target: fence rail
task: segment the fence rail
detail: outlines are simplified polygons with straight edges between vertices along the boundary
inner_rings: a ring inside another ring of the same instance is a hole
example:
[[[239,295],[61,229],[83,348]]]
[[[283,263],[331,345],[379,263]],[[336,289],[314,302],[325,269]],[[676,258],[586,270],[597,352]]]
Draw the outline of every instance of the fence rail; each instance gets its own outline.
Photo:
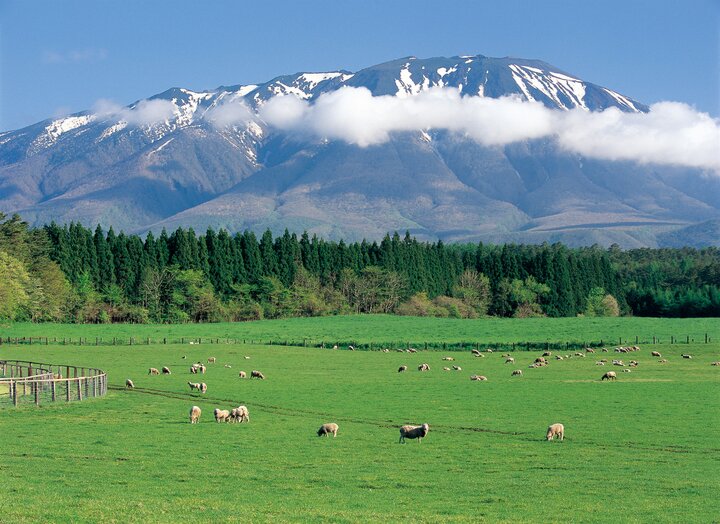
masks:
[[[105,395],[107,391],[107,375],[101,369],[64,365],[50,364],[20,360],[0,360],[0,407],[7,406],[17,406],[21,404],[31,404],[38,405],[49,402],[63,402],[79,401]]]

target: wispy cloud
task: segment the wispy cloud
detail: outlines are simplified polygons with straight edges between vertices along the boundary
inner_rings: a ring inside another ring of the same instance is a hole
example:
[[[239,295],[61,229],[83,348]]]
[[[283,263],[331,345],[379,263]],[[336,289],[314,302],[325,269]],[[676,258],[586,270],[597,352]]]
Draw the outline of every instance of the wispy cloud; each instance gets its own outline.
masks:
[[[88,49],[72,50],[66,51],[48,50],[43,53],[43,62],[50,64],[67,64],[96,63],[106,60],[108,56],[107,50],[100,48],[86,48]]]
[[[111,118],[127,122],[131,125],[151,125],[163,122],[174,117],[177,109],[172,101],[160,99],[154,99],[152,100],[144,100],[133,106],[129,107],[124,107],[108,100],[100,100],[93,106],[93,113],[99,118]]]

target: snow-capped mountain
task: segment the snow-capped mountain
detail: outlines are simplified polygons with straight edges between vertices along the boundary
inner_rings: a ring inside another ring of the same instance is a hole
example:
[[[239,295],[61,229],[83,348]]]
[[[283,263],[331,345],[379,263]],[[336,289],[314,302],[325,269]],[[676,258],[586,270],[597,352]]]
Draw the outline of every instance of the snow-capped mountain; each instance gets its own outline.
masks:
[[[716,178],[701,178],[691,171],[585,159],[558,149],[549,141],[533,140],[497,147],[485,146],[443,130],[395,133],[387,143],[363,149],[340,142],[292,136],[266,125],[256,114],[272,98],[290,94],[310,103],[345,86],[366,88],[375,96],[411,97],[434,87],[454,88],[464,96],[497,98],[509,95],[539,102],[552,109],[598,111],[614,106],[624,112],[646,112],[647,106],[619,93],[582,80],[541,61],[477,56],[427,59],[404,58],[353,72],[301,73],[277,77],[263,84],[226,86],[207,91],[174,88],[125,107],[103,107],[62,118],[46,120],[20,130],[0,133],[0,211],[18,212],[32,223],[77,221],[135,231],[179,226],[216,227],[308,231],[335,238],[377,238],[387,231],[408,229],[419,237],[453,240],[526,241],[563,240],[573,244],[656,245],[658,234],[720,217],[720,186]],[[248,112],[248,119],[218,108]]]

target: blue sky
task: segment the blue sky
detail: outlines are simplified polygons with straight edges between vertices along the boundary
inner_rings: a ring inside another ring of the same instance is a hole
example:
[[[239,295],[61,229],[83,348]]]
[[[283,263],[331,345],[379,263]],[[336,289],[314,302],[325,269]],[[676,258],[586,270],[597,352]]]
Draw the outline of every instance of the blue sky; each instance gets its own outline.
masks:
[[[0,130],[20,128],[48,117],[88,109],[100,99],[126,104],[176,86],[200,90],[225,85],[266,81],[278,75],[301,71],[354,70],[407,55],[422,57],[475,54],[539,58],[584,79],[608,87],[646,103],[668,100],[683,101],[717,117],[720,113],[720,0],[681,0],[580,2],[558,1],[535,2],[510,0],[489,2],[459,1],[429,2],[351,1],[220,2],[105,0],[66,1],[0,0]]]

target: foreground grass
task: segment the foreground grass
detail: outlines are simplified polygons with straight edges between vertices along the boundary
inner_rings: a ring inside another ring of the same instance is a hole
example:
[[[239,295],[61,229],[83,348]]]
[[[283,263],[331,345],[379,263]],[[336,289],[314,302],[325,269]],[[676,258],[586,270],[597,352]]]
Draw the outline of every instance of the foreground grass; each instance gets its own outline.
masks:
[[[633,317],[607,318],[541,318],[519,319],[491,318],[468,320],[393,316],[389,315],[353,315],[346,316],[270,320],[236,323],[163,325],[121,325],[49,324],[16,323],[0,325],[0,337],[27,337],[86,338],[92,342],[97,336],[109,341],[114,337],[127,340],[132,336],[140,343],[149,337],[153,340],[189,338],[228,338],[268,342],[303,341],[332,344],[337,341],[344,342],[399,344],[410,342],[418,345],[424,342],[465,342],[496,343],[559,341],[603,341],[608,344],[634,343],[636,338],[643,343],[651,342],[655,336],[661,343],[669,343],[672,337],[684,343],[688,337],[695,342],[703,342],[706,333],[713,340],[720,340],[720,318],[668,319]]]
[[[6,484],[0,492],[0,519],[4,522],[70,521],[137,522],[176,522],[180,520],[338,522],[414,520],[432,522],[445,521],[712,522],[720,516],[716,495],[720,485],[720,405],[720,368],[708,365],[720,357],[719,344],[694,344],[661,348],[669,363],[660,365],[647,348],[632,355],[641,365],[612,383],[597,380],[608,367],[595,366],[595,360],[608,354],[552,362],[546,369],[526,368],[538,353],[517,353],[515,364],[506,364],[498,352],[479,359],[466,352],[454,354],[456,362],[442,362],[440,353],[355,352],[245,345],[100,347],[0,346],[0,358],[23,358],[106,368],[112,388],[107,397],[79,403],[0,409],[4,448],[0,469]],[[217,424],[211,419],[214,407],[227,409],[242,404],[250,407],[251,424]],[[399,424],[429,422],[431,433],[422,443],[397,444]],[[565,442],[543,442],[545,428],[556,421],[566,424]],[[188,374],[189,363],[216,355],[218,360],[203,377]],[[337,439],[316,437],[319,424],[332,421],[341,425]],[[207,395],[190,394],[186,381],[202,380],[210,386]],[[240,370],[262,369],[267,381],[239,380]],[[204,409],[200,425],[187,423],[187,412],[194,403]],[[147,367],[171,366],[171,376],[147,376]],[[470,382],[472,372],[489,376],[487,383]],[[462,366],[462,372],[442,372],[445,363]],[[126,378],[133,378],[137,390],[122,390]],[[428,374],[415,371],[422,361],[432,365]],[[523,368],[523,378],[509,376],[514,368]],[[692,361],[679,358],[680,351],[694,353]],[[408,373],[396,373],[401,363],[410,366]]]

